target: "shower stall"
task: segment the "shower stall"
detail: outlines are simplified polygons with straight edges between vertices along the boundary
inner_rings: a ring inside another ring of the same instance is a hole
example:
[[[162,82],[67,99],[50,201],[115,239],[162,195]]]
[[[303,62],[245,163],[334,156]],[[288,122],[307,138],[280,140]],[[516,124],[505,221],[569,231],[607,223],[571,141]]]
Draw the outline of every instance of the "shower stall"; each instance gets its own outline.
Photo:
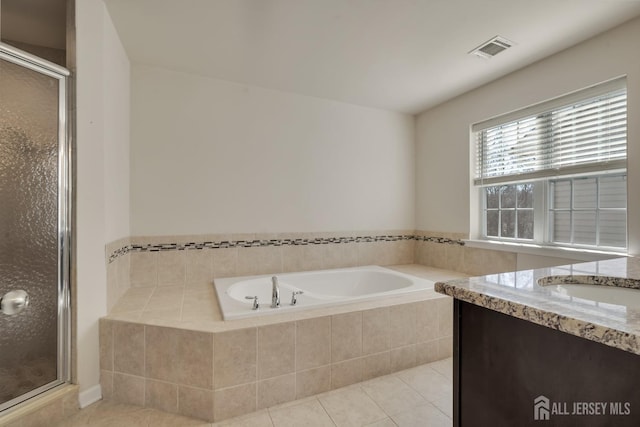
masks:
[[[66,69],[0,42],[0,416],[3,411],[70,380],[70,314],[69,310],[70,242],[70,146],[67,136],[67,81],[69,73]]]

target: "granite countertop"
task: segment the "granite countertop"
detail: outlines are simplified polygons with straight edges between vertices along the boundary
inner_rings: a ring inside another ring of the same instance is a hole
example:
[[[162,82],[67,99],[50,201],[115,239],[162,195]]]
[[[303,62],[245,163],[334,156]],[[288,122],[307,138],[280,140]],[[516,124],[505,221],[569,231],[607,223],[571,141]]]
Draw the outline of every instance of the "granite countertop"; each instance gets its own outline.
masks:
[[[582,263],[556,267],[497,274],[435,283],[435,291],[480,306],[518,318],[640,355],[640,304],[623,305],[599,302],[569,295],[557,286],[557,281],[548,280],[548,286],[540,286],[537,281],[542,277],[571,275],[576,276],[584,276],[591,283],[610,287],[610,282],[599,280],[592,276],[610,276],[618,278],[640,279],[640,258],[625,257],[601,261]],[[631,281],[626,281],[626,287],[635,287]]]

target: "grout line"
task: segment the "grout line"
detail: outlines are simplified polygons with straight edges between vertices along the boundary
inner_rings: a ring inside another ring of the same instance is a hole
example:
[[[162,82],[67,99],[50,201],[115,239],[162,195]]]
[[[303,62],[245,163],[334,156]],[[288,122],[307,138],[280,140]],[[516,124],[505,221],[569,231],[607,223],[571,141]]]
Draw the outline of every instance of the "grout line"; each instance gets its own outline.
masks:
[[[211,340],[212,357],[211,364],[212,373],[211,374],[211,388],[212,396],[214,403],[214,412],[215,410],[215,371],[216,373],[215,366],[215,333],[209,333]]]
[[[271,409],[269,408],[265,408],[267,412],[267,414],[269,418],[271,425],[273,427],[275,426],[275,424],[272,417],[271,413]]]
[[[333,361],[333,325],[334,315],[329,315],[329,390],[333,390],[333,367],[332,369]]]
[[[385,414],[386,418],[390,418],[392,416],[386,412],[374,397],[369,394],[364,387],[360,386],[359,389],[360,387],[361,392],[365,394],[380,410]],[[382,420],[377,420],[380,421]]]
[[[256,350],[255,355],[255,405],[254,407],[257,411],[258,403],[258,382],[260,377],[259,362],[259,338],[260,332],[259,327],[255,327],[255,346]]]
[[[448,414],[443,411],[440,407],[433,402],[429,401],[429,403],[441,413],[448,419],[451,420],[451,419]]]
[[[185,299],[186,295],[186,287],[182,289],[182,296],[180,306],[180,312],[179,316],[181,321],[183,320],[184,304]]]
[[[111,357],[111,363],[112,381],[111,394],[110,398],[114,397],[113,396],[113,372],[115,372],[115,342],[116,344],[115,337],[115,326],[114,322],[110,321],[111,333],[111,343],[110,347]]]
[[[298,373],[297,365],[298,349],[298,321],[293,321],[294,326],[293,330],[294,350],[293,370],[294,378],[294,398],[297,398]]]
[[[337,423],[326,408],[320,399],[317,399],[320,405],[324,411],[327,416],[328,416],[330,420],[334,425],[335,426],[337,426]]]
[[[146,324],[143,328],[143,375],[144,379],[143,398],[143,406],[146,407],[146,392],[147,388],[146,367],[146,349],[147,345],[146,338],[147,328]]]

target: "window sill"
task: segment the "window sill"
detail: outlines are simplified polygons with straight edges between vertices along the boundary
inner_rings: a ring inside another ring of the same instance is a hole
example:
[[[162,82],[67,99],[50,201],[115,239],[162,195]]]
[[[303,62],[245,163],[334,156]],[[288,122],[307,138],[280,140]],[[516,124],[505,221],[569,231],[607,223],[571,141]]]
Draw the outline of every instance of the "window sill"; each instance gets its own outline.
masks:
[[[469,239],[464,241],[467,247],[504,251],[526,254],[550,257],[565,258],[580,261],[596,261],[605,259],[630,256],[625,252],[601,251],[597,250],[581,249],[520,243],[498,241]]]

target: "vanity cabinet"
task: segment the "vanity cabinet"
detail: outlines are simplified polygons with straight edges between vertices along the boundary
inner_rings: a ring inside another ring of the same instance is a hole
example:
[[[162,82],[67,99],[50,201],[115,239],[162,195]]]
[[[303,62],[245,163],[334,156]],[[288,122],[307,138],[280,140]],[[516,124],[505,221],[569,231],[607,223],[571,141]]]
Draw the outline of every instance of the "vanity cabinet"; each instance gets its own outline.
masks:
[[[455,299],[454,304],[454,426],[473,426],[510,427],[519,426],[640,426],[640,356],[635,354],[501,313],[481,306]]]

